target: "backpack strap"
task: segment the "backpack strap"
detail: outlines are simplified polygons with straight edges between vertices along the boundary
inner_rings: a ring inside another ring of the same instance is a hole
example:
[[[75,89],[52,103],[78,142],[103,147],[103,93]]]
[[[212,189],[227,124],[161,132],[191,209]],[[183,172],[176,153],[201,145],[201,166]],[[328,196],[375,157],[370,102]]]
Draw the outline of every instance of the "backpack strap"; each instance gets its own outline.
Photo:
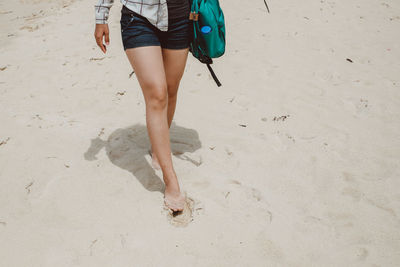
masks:
[[[207,64],[206,64],[212,76],[218,87],[222,86],[221,85],[220,81],[219,81],[214,72],[212,68],[208,62]]]

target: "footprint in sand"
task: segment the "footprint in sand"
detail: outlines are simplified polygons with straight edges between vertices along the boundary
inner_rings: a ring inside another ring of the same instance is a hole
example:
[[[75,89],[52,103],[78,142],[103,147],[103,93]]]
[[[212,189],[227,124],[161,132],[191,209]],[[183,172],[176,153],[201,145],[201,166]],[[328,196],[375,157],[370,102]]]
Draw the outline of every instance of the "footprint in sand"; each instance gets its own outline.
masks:
[[[354,99],[351,98],[344,100],[345,103],[350,105],[354,112],[354,115],[368,115],[371,109],[368,99],[361,98],[357,99]]]
[[[356,106],[358,114],[359,113],[365,112],[369,111],[370,107],[367,99],[360,98],[360,101],[358,102]]]
[[[185,202],[183,211],[179,212],[173,212],[164,205],[164,210],[167,214],[167,218],[171,225],[178,227],[186,227],[189,223],[193,221],[195,213],[199,215],[204,209],[200,203],[199,201],[195,201],[192,197],[187,196],[186,202]]]

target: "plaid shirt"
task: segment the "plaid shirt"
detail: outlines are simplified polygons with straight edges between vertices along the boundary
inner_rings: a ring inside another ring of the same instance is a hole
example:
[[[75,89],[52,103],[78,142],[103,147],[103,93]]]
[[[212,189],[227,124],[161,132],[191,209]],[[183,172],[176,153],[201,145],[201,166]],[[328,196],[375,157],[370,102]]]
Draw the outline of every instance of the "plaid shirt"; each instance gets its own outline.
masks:
[[[152,24],[162,31],[168,31],[168,15],[167,0],[120,0],[121,3],[131,10],[147,18],[151,24]],[[107,24],[110,9],[115,1],[113,0],[97,0],[98,2],[95,6],[95,16],[96,24]]]

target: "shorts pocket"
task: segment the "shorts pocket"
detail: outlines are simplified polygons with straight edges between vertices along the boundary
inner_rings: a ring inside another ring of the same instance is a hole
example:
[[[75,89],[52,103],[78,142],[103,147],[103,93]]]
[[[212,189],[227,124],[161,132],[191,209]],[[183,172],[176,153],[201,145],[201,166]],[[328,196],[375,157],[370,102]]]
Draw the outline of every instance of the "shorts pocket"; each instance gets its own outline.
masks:
[[[136,18],[132,15],[126,14],[122,14],[121,17],[120,21],[121,31],[122,32],[128,28],[132,23],[135,19]]]

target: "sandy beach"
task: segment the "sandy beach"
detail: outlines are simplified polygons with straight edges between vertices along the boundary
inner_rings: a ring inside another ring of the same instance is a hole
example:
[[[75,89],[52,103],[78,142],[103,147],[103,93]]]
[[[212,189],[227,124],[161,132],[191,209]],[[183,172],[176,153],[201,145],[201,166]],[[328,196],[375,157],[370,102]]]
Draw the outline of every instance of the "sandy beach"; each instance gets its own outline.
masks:
[[[110,12],[110,45],[105,55],[97,46],[94,37],[94,1],[6,0],[0,2],[0,267],[203,266],[400,266],[400,2],[392,0],[378,1],[300,1],[294,0],[268,1],[271,13],[267,12],[263,1],[219,0],[225,16],[227,43],[225,56],[214,60],[213,68],[223,86],[217,87],[206,67],[190,54],[179,90],[177,107],[170,135],[174,166],[182,188],[188,193],[188,204],[183,214],[173,217],[163,207],[163,188],[162,173],[152,168],[146,127],[144,97],[123,49],[119,24],[121,3],[116,0]]]

